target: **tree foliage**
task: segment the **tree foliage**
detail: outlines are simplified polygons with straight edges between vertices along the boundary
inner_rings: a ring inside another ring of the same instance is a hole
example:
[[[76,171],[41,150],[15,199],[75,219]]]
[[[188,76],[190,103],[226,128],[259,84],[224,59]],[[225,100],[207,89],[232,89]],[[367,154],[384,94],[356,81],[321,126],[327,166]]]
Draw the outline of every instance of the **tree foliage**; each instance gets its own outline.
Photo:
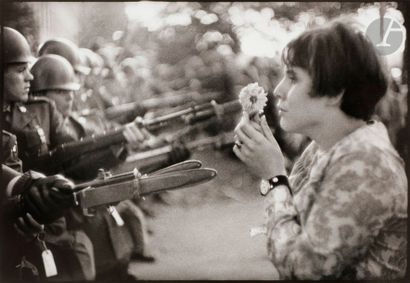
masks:
[[[2,4],[2,16],[4,25],[15,29],[22,33],[28,40],[31,45],[33,51],[35,48],[38,44],[38,24],[35,16],[33,11],[27,3],[21,2],[11,2],[7,1]]]

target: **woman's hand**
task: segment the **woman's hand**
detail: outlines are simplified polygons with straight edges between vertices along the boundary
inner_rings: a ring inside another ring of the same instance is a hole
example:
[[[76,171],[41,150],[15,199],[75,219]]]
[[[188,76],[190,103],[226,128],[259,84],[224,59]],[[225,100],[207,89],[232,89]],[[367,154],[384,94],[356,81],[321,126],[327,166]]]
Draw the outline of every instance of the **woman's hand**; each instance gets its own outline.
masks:
[[[253,173],[263,179],[268,179],[277,175],[286,175],[286,170],[284,164],[284,158],[280,148],[269,127],[264,116],[260,119],[260,125],[258,122],[252,121],[245,115],[244,118],[235,130],[237,141],[233,149],[234,153],[246,164]]]

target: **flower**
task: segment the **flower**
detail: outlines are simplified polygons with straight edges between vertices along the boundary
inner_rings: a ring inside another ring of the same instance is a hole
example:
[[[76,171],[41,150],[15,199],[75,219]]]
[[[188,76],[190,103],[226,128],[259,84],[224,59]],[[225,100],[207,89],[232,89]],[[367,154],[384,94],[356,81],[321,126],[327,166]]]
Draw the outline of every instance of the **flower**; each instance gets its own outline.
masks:
[[[239,100],[242,106],[243,110],[249,114],[250,116],[258,112],[263,111],[263,109],[267,102],[267,94],[262,87],[259,86],[257,82],[249,84],[241,90],[239,96]]]

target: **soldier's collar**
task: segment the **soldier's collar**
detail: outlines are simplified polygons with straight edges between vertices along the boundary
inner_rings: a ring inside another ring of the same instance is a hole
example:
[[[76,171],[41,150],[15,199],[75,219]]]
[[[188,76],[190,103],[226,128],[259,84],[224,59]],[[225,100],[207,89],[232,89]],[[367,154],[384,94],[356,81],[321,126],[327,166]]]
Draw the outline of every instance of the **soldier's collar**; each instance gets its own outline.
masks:
[[[20,102],[15,102],[13,106],[19,110],[20,112],[25,113],[27,112],[27,109],[24,103]],[[11,104],[10,107],[9,111],[11,111]]]
[[[3,105],[3,113],[11,113],[13,107],[17,108],[20,112],[25,113],[27,112],[27,109],[24,103],[18,102],[14,102],[16,103],[5,105]]]
[[[11,112],[11,105],[9,104],[5,104],[4,102],[3,107],[3,113],[10,112]]]

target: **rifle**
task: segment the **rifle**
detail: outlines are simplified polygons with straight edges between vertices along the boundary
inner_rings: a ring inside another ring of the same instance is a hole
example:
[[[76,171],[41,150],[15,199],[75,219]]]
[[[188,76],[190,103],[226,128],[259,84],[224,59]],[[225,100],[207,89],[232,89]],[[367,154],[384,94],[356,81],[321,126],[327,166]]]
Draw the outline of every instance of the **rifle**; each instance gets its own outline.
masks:
[[[39,162],[45,162],[52,159],[49,166],[52,172],[58,168],[63,168],[71,161],[86,153],[108,147],[108,146],[125,142],[125,138],[123,135],[123,126],[113,131],[99,135],[93,135],[82,139],[78,141],[62,144],[58,146],[44,155],[40,156],[36,159]],[[239,101],[236,100],[219,105],[214,101],[200,105],[190,107],[186,109],[182,110],[162,116],[144,120],[140,117],[134,120],[139,126],[151,130],[167,125],[168,123],[179,119],[188,124],[192,124],[216,116],[219,120],[225,114],[237,112],[242,109]]]
[[[128,199],[140,198],[150,194],[166,190],[171,190],[185,188],[200,184],[212,180],[217,174],[216,170],[208,168],[200,168],[202,165],[200,161],[194,160],[189,160],[168,167],[155,172],[149,175],[143,175],[136,169],[129,172],[121,173],[113,175],[101,169],[100,168],[99,177],[92,181],[78,184],[74,187],[74,201],[75,205],[85,209],[105,205],[113,204]]]
[[[141,172],[147,172],[151,168],[155,167],[158,168],[161,164],[165,164],[168,162],[169,154],[173,149],[171,145],[167,145],[162,147],[146,151],[136,153],[127,157],[125,163],[134,163],[138,167]],[[202,150],[211,147],[215,149],[220,149],[234,144],[234,139],[232,133],[225,133],[212,137],[208,137],[186,143],[186,147],[191,151],[198,150]]]
[[[216,103],[213,99],[213,101],[199,105],[195,105],[175,112],[158,117],[155,117],[150,119],[144,120],[140,117],[137,117],[136,121],[142,126],[150,130],[154,130],[160,127],[164,127],[171,122],[178,120],[182,121],[184,124],[191,125],[198,122],[214,117],[221,119],[223,115],[228,114],[239,112],[243,108],[238,100],[235,100],[221,104]]]
[[[146,99],[140,102],[132,102],[110,107],[104,110],[104,115],[107,119],[112,120],[118,119],[126,115],[132,115],[133,119],[138,116],[142,116],[146,112],[150,110],[158,109],[168,107],[174,107],[182,105],[189,103],[202,103],[210,101],[216,99],[221,96],[221,92],[209,92],[204,94],[200,94],[196,92],[186,93],[177,95],[173,95],[170,93],[164,93],[162,97]]]

